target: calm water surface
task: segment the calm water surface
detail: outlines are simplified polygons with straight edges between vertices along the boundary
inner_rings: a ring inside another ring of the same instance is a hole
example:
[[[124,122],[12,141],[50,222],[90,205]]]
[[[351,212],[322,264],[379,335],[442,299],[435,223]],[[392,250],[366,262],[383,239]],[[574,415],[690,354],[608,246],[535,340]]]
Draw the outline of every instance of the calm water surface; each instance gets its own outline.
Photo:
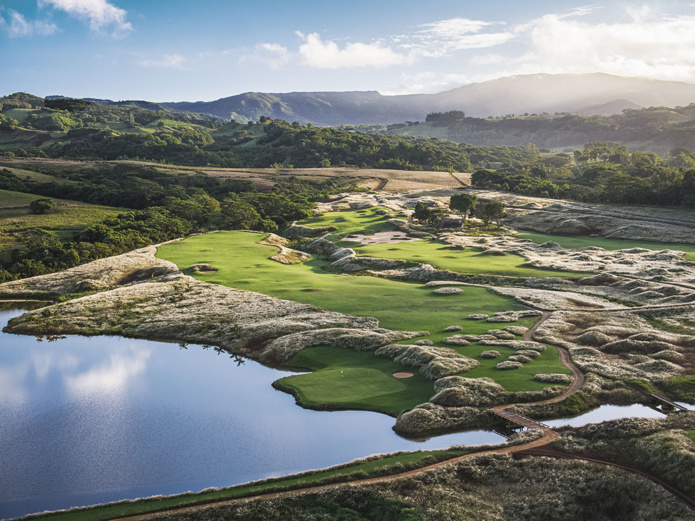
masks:
[[[52,510],[158,494],[170,494],[222,486],[333,465],[376,453],[502,442],[505,438],[490,432],[480,431],[437,437],[421,443],[399,438],[391,429],[395,419],[369,412],[314,412],[296,406],[291,396],[272,389],[271,382],[287,374],[250,361],[240,366],[226,356],[192,345],[184,350],[173,344],[109,337],[71,337],[53,342],[38,342],[32,337],[1,333],[0,338],[0,518],[10,518],[48,509]],[[0,329],[23,310],[0,311]]]

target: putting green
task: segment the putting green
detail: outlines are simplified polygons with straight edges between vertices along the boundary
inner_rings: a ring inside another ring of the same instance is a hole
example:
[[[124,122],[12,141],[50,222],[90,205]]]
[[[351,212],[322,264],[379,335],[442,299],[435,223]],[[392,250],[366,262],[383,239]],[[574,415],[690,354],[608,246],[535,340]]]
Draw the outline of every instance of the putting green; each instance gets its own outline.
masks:
[[[304,349],[287,362],[290,367],[313,371],[280,379],[280,384],[293,390],[302,403],[310,405],[330,404],[339,408],[374,410],[395,416],[401,411],[410,409],[419,404],[429,400],[433,393],[433,382],[425,379],[417,371],[412,378],[400,379],[393,376],[395,372],[412,370],[385,358],[377,357],[371,353],[333,347],[319,346]]]
[[[344,236],[355,233],[359,233],[367,235],[386,230],[392,230],[395,228],[387,221],[392,217],[377,214],[378,208],[370,208],[366,209],[350,211],[327,212],[302,221],[298,224],[315,228],[334,227],[338,229],[330,234],[331,239],[337,241]]]

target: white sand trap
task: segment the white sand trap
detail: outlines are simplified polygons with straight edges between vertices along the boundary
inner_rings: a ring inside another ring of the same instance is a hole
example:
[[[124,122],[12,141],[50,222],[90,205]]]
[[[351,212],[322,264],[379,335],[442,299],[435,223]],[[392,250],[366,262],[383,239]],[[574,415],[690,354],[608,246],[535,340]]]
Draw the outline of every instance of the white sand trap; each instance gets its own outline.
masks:
[[[383,231],[368,235],[354,234],[343,237],[343,240],[347,241],[358,242],[365,245],[381,244],[386,243],[397,243],[401,242],[422,240],[421,238],[415,237],[409,237],[405,232],[399,231]]]

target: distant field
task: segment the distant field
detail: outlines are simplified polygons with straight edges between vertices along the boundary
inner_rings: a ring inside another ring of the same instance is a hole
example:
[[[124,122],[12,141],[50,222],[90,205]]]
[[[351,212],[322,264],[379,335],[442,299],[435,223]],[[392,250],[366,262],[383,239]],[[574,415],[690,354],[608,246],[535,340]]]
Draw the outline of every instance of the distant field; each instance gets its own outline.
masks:
[[[21,180],[30,180],[43,183],[55,182],[56,183],[68,183],[72,182],[69,180],[25,169],[10,167],[0,164],[0,169],[7,169]]]
[[[57,204],[55,212],[47,215],[35,215],[30,212],[29,205],[32,201],[43,197],[35,195],[9,191],[0,190],[0,256],[3,256],[4,250],[19,245],[19,233],[36,228],[41,228],[56,232],[61,239],[69,239],[74,232],[81,230],[92,224],[126,211],[118,208],[94,205],[73,201],[52,198]]]
[[[413,190],[456,189],[467,183],[471,174],[454,174],[454,178],[448,172],[426,171],[407,171],[383,169],[364,169],[348,167],[342,168],[237,168],[191,167],[139,161],[69,161],[40,158],[18,158],[12,159],[0,158],[0,167],[23,169],[31,174],[32,168],[62,170],[66,168],[83,168],[94,167],[100,164],[131,164],[151,166],[163,172],[175,175],[207,175],[217,178],[235,180],[250,180],[262,191],[270,190],[277,180],[286,180],[290,178],[325,179],[339,177],[352,178],[369,188],[375,189],[381,184],[386,183],[382,190],[395,192]],[[45,178],[36,179],[45,181],[54,180]]]
[[[646,241],[615,239],[609,239],[601,237],[579,236],[559,236],[526,231],[517,234],[517,237],[529,239],[536,243],[540,244],[550,241],[556,242],[565,248],[574,249],[592,246],[600,247],[611,251],[620,249],[641,248],[653,250],[657,251],[667,249],[687,252],[685,259],[695,263],[695,244],[691,245],[679,243],[667,243],[652,241]],[[695,233],[694,231],[693,242],[695,243]]]

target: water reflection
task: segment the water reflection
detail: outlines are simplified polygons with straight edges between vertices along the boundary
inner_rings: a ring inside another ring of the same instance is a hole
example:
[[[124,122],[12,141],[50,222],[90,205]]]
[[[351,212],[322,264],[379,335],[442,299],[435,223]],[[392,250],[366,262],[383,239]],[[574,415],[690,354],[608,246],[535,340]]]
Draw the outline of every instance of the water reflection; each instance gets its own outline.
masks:
[[[566,418],[544,421],[544,423],[550,427],[559,427],[566,426],[579,427],[591,423],[600,423],[606,421],[632,417],[639,418],[664,418],[665,414],[657,409],[641,404],[634,404],[627,406],[604,405],[583,414],[570,418]],[[683,404],[678,405],[684,405],[687,409],[690,406]]]
[[[353,411],[327,413],[297,408],[292,397],[272,389],[271,382],[287,374],[249,361],[239,367],[234,360],[194,345],[182,350],[178,345],[110,337],[71,337],[53,342],[37,343],[33,337],[0,334],[0,519],[34,512],[156,494],[169,494],[222,486],[342,463],[376,453],[501,442],[505,439],[494,433],[479,431],[434,438],[420,443],[399,438],[392,432],[393,419],[376,413]],[[0,325],[23,311],[0,311]]]

